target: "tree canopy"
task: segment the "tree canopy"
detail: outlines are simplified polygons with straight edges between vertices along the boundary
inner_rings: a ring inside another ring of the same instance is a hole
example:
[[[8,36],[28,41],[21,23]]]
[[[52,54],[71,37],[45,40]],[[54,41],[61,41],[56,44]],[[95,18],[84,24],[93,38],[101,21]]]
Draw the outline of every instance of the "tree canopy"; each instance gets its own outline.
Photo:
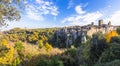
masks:
[[[0,27],[8,25],[6,23],[6,21],[14,21],[15,19],[15,21],[20,19],[21,18],[20,13],[21,8],[23,7],[24,3],[25,0],[0,0]]]

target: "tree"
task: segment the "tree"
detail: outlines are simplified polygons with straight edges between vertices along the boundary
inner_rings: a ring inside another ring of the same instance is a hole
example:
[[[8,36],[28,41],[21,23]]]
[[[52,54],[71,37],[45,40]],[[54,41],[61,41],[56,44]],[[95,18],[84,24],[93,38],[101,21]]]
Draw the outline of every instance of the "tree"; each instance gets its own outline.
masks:
[[[49,58],[45,59],[40,59],[38,64],[36,65],[39,66],[64,66],[62,61],[57,58],[58,57],[55,57],[48,59]]]
[[[119,49],[120,45],[120,44],[116,43],[110,43],[108,48],[103,52],[99,60],[99,62],[103,62],[102,63],[106,62],[110,62],[117,59],[120,59],[120,47]]]
[[[24,48],[23,44],[21,44],[23,43],[19,41],[15,43],[15,49],[19,52],[21,52]]]
[[[32,43],[36,43],[38,39],[38,37],[33,34],[31,35],[29,35],[28,38],[28,42]]]
[[[41,35],[43,36],[39,36],[41,37],[39,38],[45,42],[49,39],[44,35]]]
[[[116,30],[119,35],[120,33],[120,27],[118,27],[117,30]]]
[[[0,0],[0,27],[7,25],[5,22],[6,21],[10,21],[19,20],[21,18],[20,13],[20,9],[24,4],[24,0]]]
[[[3,46],[8,46],[8,41],[5,39],[1,39],[1,44],[3,44]]]
[[[106,34],[106,39],[108,43],[109,43],[112,37],[117,36],[118,36],[118,33],[116,31],[112,31]]]
[[[24,50],[25,48],[22,42],[21,41],[17,41],[19,42],[16,42],[14,48],[17,50],[18,56],[14,61],[15,63],[19,61],[20,62],[20,60],[23,60],[24,58]],[[20,59],[17,59],[18,58]],[[19,64],[19,63],[18,63],[18,64]]]
[[[43,40],[39,40],[37,43],[40,49],[41,48],[43,47]]]
[[[112,37],[110,41],[110,43],[120,43],[120,36],[114,36],[116,37]]]
[[[14,59],[14,48],[8,45],[8,41],[6,39],[2,39],[1,41],[0,39],[0,66],[9,65],[11,64]]]
[[[78,56],[77,49],[75,48],[71,48],[69,49],[62,54],[61,53],[61,57],[60,57],[63,62],[64,62],[64,66],[79,66],[78,63]],[[82,59],[81,58],[81,60],[82,60]]]
[[[107,44],[105,35],[104,34],[96,33],[98,34],[94,34],[91,40],[91,49],[90,50],[94,57],[96,57],[96,59],[99,59],[99,57],[104,50],[105,49],[107,48]]]
[[[51,51],[53,49],[51,45],[47,42],[46,41],[45,47],[46,51]]]
[[[98,63],[93,66],[120,66],[120,60],[112,60],[114,61],[103,63]]]
[[[19,66],[19,64],[20,64],[22,60],[21,61],[20,57],[17,57],[13,62],[11,65],[14,66]]]
[[[99,59],[102,53],[103,51],[104,53],[104,51],[107,47],[106,38],[104,34],[98,33],[97,33],[93,34],[93,35],[90,41],[89,39],[86,43],[81,45],[79,49],[79,55],[81,55],[77,58],[79,58],[79,65],[82,66],[94,66],[95,63],[96,65],[96,63]]]

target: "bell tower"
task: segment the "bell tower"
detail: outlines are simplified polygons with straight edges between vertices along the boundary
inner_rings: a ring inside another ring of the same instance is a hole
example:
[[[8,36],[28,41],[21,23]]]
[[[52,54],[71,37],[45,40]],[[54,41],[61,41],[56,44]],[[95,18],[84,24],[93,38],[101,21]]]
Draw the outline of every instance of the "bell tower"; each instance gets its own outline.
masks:
[[[101,18],[101,20],[99,20],[98,25],[101,26],[102,26],[104,22]]]
[[[109,20],[108,25],[111,26],[111,21],[110,22]]]

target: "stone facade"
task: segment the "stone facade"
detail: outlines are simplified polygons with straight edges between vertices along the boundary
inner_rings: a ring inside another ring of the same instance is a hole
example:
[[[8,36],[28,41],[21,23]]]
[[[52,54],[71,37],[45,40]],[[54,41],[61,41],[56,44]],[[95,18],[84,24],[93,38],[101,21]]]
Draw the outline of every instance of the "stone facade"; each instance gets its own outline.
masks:
[[[115,28],[113,25],[112,26],[110,21],[108,24],[104,24],[104,21],[103,20],[99,20],[98,23],[98,25],[94,25],[94,22],[91,23],[91,24],[84,26],[77,26],[65,27],[58,31],[56,31],[55,35],[56,33],[56,37],[61,37],[61,40],[63,37],[67,48],[68,46],[73,44],[77,38],[78,37],[82,38],[78,40],[82,41],[80,42],[83,43],[87,41],[86,37],[87,35],[91,37],[92,37],[93,34],[97,32],[100,32],[104,34],[110,31],[115,30],[116,30],[116,26]]]

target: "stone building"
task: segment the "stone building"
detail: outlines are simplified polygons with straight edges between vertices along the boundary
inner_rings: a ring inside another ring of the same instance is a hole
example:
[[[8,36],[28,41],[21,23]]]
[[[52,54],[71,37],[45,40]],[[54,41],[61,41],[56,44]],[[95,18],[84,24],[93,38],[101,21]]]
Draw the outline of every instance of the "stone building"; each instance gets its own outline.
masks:
[[[65,42],[66,46],[67,47],[73,44],[78,37],[81,37],[79,39],[81,43],[85,43],[87,41],[86,36],[88,36],[92,37],[93,34],[97,32],[100,32],[104,34],[110,31],[115,30],[116,30],[116,27],[110,24],[112,23],[109,21],[108,24],[104,24],[104,21],[103,20],[99,20],[98,23],[98,25],[94,25],[94,22],[91,23],[91,24],[83,26],[73,26],[61,28],[61,30],[57,31],[56,31],[55,35],[56,33],[56,37],[62,37],[59,39],[65,39],[62,41],[64,45]],[[59,38],[55,39],[56,40]]]
[[[105,23],[104,22],[103,20],[99,20],[99,24],[97,25],[101,26]]]

